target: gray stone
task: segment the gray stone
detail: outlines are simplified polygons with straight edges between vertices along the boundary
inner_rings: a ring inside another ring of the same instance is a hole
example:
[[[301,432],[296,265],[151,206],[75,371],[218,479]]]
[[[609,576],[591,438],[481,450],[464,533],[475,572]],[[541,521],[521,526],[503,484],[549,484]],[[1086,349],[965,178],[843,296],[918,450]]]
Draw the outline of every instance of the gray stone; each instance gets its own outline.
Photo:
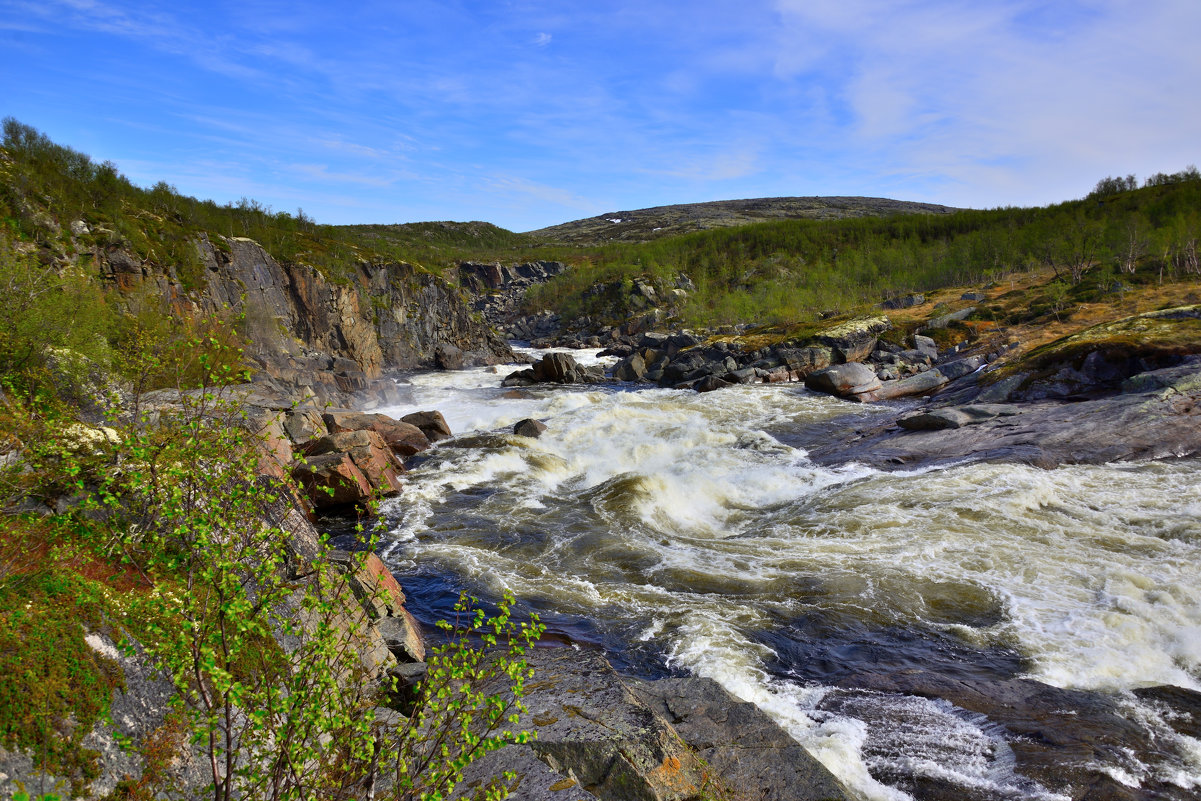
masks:
[[[929,369],[924,372],[899,380],[885,383],[871,393],[865,393],[865,400],[883,400],[927,393],[939,388],[949,381],[938,369]]]
[[[878,390],[882,384],[873,370],[866,365],[857,362],[832,366],[815,372],[806,377],[805,382],[806,387],[815,391],[845,397]]]
[[[976,307],[973,306],[954,312],[934,317],[926,325],[926,329],[937,329],[947,327],[951,322],[962,321],[976,311]]]
[[[833,801],[850,798],[847,789],[820,763],[754,704],[739,701],[713,680],[706,678],[671,678],[650,682],[631,682],[631,688],[636,696],[671,724],[683,739],[716,773],[714,797],[759,798],[781,801]]]
[[[954,381],[959,379],[976,371],[984,362],[980,357],[975,356],[965,359],[960,359],[950,362],[940,363],[938,369],[949,381]]]
[[[939,353],[937,345],[933,339],[916,333],[913,337],[914,349],[931,359],[937,359]]]

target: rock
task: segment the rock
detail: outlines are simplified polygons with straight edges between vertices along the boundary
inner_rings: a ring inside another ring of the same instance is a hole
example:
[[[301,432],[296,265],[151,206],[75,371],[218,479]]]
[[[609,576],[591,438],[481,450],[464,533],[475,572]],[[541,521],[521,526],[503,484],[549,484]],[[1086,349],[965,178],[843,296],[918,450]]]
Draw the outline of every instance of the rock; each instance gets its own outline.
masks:
[[[875,317],[852,320],[821,331],[815,338],[818,343],[828,345],[833,350],[833,361],[837,363],[856,362],[862,361],[874,350],[879,334],[892,328],[891,321],[886,317]]]
[[[948,379],[938,369],[932,369],[900,380],[883,383],[874,390],[862,393],[864,400],[883,400],[928,393],[948,383]]]
[[[708,375],[696,381],[693,388],[698,392],[708,392],[734,385],[722,378],[715,375]]]
[[[939,372],[943,374],[949,381],[955,381],[978,370],[985,363],[981,357],[976,356],[963,359],[941,363],[938,368]]]
[[[308,407],[287,412],[284,418],[283,425],[286,432],[293,443],[299,445],[323,435],[329,431],[321,413],[316,408]]]
[[[412,423],[396,420],[386,415],[351,412],[326,412],[322,417],[329,431],[335,433],[369,430],[374,431],[393,452],[403,457],[412,456],[431,447],[430,440],[422,429]]]
[[[1131,379],[1131,385],[1147,389],[1143,392],[1104,396],[1077,402],[1046,400],[1010,405],[986,401],[986,397],[1007,396],[1009,392],[987,395],[998,386],[984,388],[972,403],[967,392],[958,409],[968,414],[973,408],[986,419],[959,428],[929,431],[917,438],[904,429],[895,430],[890,418],[866,428],[849,440],[841,427],[825,442],[806,442],[812,460],[826,466],[855,461],[882,469],[980,461],[1025,463],[1045,467],[1067,464],[1182,458],[1201,453],[1201,364],[1190,363],[1154,371]],[[1008,413],[1017,408],[1021,414]]]
[[[292,474],[315,508],[321,509],[351,504],[362,504],[372,496],[372,485],[346,453],[330,453],[311,457],[293,468]]]
[[[896,310],[910,308],[925,303],[925,295],[916,293],[891,298],[886,300],[881,303],[882,308],[890,310]]]
[[[919,334],[914,334],[913,337],[914,348],[922,354],[928,357],[932,360],[937,359],[939,355],[937,345],[933,339]]]
[[[811,346],[800,348],[783,348],[779,347],[775,349],[776,357],[792,371],[802,378],[817,370],[823,369],[831,365],[834,359],[834,353],[832,348],[825,346]]]
[[[399,663],[423,663],[426,652],[418,623],[407,610],[401,607],[399,611],[378,620],[377,627],[387,646]]]
[[[873,369],[860,363],[854,362],[829,367],[810,374],[805,380],[806,387],[812,390],[842,397],[847,397],[875,391],[882,386]]]
[[[463,369],[465,362],[464,355],[461,349],[449,343],[444,342],[437,345],[434,352],[434,358],[436,366],[442,370],[458,370]]]
[[[602,800],[641,799],[648,801],[682,801],[696,797],[706,784],[707,770],[666,721],[657,716],[629,690],[599,652],[537,648],[528,653],[526,659],[538,678],[526,685],[525,710],[516,726],[537,733],[529,748],[553,770],[577,780],[584,788]]]
[[[947,327],[951,322],[962,321],[976,311],[976,307],[972,306],[958,311],[937,316],[931,319],[926,325],[926,329],[939,329]]]
[[[644,377],[647,370],[647,364],[640,353],[635,353],[615,364],[613,371],[613,377],[620,381],[635,382],[640,380]]]
[[[981,302],[987,300],[988,296],[984,292],[971,291],[961,294],[961,300],[972,302]]]
[[[547,425],[537,420],[528,418],[518,422],[514,427],[514,433],[519,436],[534,438],[538,437],[547,429]]]
[[[680,736],[718,776],[717,786],[729,789],[736,797],[773,799],[780,801],[832,801],[851,798],[848,791],[828,769],[812,756],[754,704],[739,701],[713,680],[706,678],[670,678],[657,681],[630,683],[634,694],[673,726]]]
[[[905,429],[919,431],[953,429],[959,428],[972,422],[972,418],[965,413],[953,408],[931,410],[900,418],[897,423]]]
[[[532,369],[524,369],[508,374],[502,381],[502,386],[507,387],[525,387],[532,386],[538,383],[538,382]]]
[[[570,354],[558,353],[552,353],[546,355],[532,367],[535,379],[540,382],[563,383],[575,383],[579,372],[579,366]]]
[[[463,770],[462,792],[456,791],[455,798],[472,798],[471,793],[486,787],[489,782],[509,771],[518,777],[516,785],[507,797],[509,801],[596,801],[597,797],[583,788],[578,780],[561,772],[553,770],[538,757],[532,747],[527,745],[513,745],[485,754],[471,763]]]
[[[440,412],[433,410],[413,413],[403,416],[400,421],[415,426],[423,432],[431,443],[451,438],[453,436],[451,430],[444,417]]]
[[[75,220],[70,223],[70,231],[72,235],[77,237],[89,235],[91,232],[85,221],[81,220]]]
[[[332,549],[328,554],[329,561],[342,567],[347,584],[369,617],[376,619],[397,615],[404,609],[406,598],[400,585],[379,557],[371,551],[365,554]]]

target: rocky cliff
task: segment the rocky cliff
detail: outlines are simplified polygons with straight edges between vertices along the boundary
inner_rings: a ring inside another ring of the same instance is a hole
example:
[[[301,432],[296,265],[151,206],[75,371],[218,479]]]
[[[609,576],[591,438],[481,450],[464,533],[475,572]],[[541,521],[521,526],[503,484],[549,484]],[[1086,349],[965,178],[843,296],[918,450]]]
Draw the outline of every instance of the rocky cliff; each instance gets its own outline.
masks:
[[[367,389],[368,383],[391,370],[438,366],[450,352],[463,364],[496,363],[512,359],[510,348],[472,310],[458,288],[409,264],[356,262],[336,278],[308,264],[279,262],[252,239],[202,235],[196,243],[201,267],[199,280],[193,277],[188,291],[176,268],[137,259],[117,245],[96,253],[100,269],[127,301],[148,296],[160,298],[178,314],[231,313],[241,316],[250,345],[249,357],[263,374],[295,387],[309,387],[320,398]]]

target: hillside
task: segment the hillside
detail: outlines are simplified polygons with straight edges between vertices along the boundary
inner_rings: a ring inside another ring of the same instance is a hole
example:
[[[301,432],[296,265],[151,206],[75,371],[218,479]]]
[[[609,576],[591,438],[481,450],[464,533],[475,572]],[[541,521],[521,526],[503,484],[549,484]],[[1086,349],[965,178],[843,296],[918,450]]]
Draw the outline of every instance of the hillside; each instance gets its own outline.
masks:
[[[608,213],[531,231],[525,235],[537,241],[585,246],[617,242],[642,242],[702,230],[736,227],[759,222],[793,219],[828,220],[903,214],[947,214],[957,210],[947,206],[868,197],[817,196],[743,199],[672,205]]]

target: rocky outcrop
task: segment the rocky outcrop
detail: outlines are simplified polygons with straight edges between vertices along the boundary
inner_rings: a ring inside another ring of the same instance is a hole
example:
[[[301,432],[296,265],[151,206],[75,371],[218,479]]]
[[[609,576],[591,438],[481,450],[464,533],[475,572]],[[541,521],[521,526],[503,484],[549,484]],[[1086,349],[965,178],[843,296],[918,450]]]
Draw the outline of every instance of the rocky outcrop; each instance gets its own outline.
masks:
[[[1042,400],[1010,404],[984,402],[987,389],[975,382],[958,393],[955,403],[933,406],[910,418],[908,409],[900,409],[901,419],[891,416],[860,423],[848,439],[845,422],[831,421],[830,439],[820,436],[806,445],[813,460],[824,465],[854,461],[885,469],[970,461],[1010,461],[1050,467],[1065,463],[1098,463],[1163,459],[1201,454],[1201,358],[1195,357],[1184,364],[1138,374],[1124,381],[1121,392],[1078,402]]]
[[[529,369],[519,371],[506,377],[503,382],[503,386],[525,386],[541,383],[572,384],[592,384],[604,382],[605,378],[603,369],[598,366],[583,366],[578,364],[570,354],[562,353],[550,353],[537,362]]]
[[[523,778],[510,797],[514,801],[570,798],[609,801],[654,801],[738,797],[807,801],[848,799],[848,794],[836,778],[754,705],[737,701],[716,683],[703,679],[669,679],[653,682],[626,679],[617,674],[598,651],[540,648],[526,656],[536,679],[526,684],[525,711],[517,725],[537,734],[529,746],[509,746],[485,757],[472,767],[474,781],[508,770],[535,777],[528,785]]]
[[[514,358],[509,346],[476,317],[458,288],[409,264],[356,262],[344,266],[345,274],[334,275],[307,264],[277,261],[253,240],[203,235],[197,245],[202,268],[199,284],[186,288],[174,268],[140,261],[116,246],[99,254],[103,273],[129,302],[141,302],[147,289],[180,314],[239,315],[251,346],[247,355],[264,375],[295,388],[305,388],[322,401],[344,402],[348,395],[365,392],[382,375],[392,369],[437,366],[439,349],[459,351],[463,364],[502,363]]]

